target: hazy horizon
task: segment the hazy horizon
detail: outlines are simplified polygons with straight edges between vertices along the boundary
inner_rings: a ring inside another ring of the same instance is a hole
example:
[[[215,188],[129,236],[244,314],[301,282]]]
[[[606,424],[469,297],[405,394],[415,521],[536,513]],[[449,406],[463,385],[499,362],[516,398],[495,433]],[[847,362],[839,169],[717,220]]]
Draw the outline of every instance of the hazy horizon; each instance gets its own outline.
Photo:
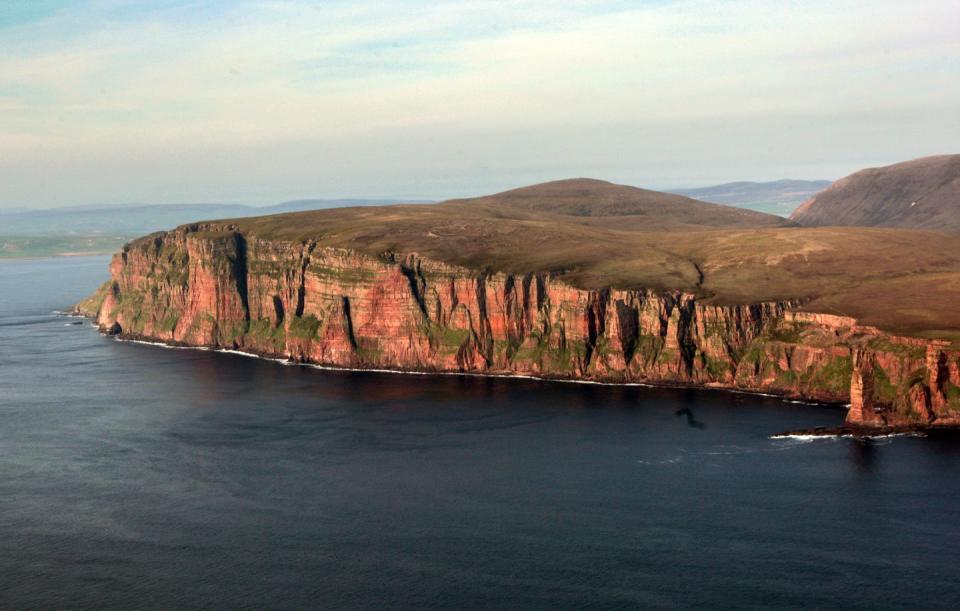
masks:
[[[201,4],[168,0],[130,4],[103,2],[6,2],[0,15],[0,208],[183,202],[265,204],[305,198],[441,199],[494,192],[553,179],[585,176],[654,189],[694,188],[740,180],[835,179],[863,168],[954,151],[960,136],[960,28],[955,1],[810,3],[733,1],[381,3],[214,2]]]
[[[338,196],[321,197],[299,196],[277,201],[226,200],[222,201],[139,201],[74,203],[46,206],[0,206],[0,213],[29,212],[37,212],[59,210],[105,209],[110,208],[168,206],[243,206],[257,208],[268,208],[288,203],[313,201],[326,202],[354,201],[361,202],[416,203],[438,203],[447,199],[467,198],[489,195],[509,189],[530,186],[529,184],[516,184],[497,191],[453,194],[443,197],[404,197],[371,195],[362,197],[357,197],[346,194]],[[747,180],[729,180],[706,184],[698,184],[687,186],[652,187],[648,185],[626,185],[636,187],[661,190],[665,192],[684,192],[742,183],[762,185],[772,184],[782,181],[815,182],[824,181],[831,182],[835,179],[795,178],[782,177],[775,179],[761,181]],[[571,176],[543,181],[561,180],[577,178],[595,178],[582,176],[578,177]]]

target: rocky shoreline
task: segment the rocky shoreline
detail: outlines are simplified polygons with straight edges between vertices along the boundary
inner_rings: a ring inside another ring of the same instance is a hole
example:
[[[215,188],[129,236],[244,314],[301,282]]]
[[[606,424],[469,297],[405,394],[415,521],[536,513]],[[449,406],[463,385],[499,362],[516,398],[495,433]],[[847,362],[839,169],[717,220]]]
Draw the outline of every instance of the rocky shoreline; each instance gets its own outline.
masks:
[[[932,437],[946,437],[960,439],[960,425],[951,424],[941,425],[915,425],[875,426],[859,426],[850,424],[837,427],[818,427],[786,431],[772,436],[773,439],[788,438],[830,437],[866,440],[879,438],[901,436]]]
[[[324,370],[415,375],[453,375],[492,378],[518,379],[565,383],[592,384],[608,386],[639,386],[651,388],[717,391],[778,399],[785,402],[815,405],[827,408],[848,409],[849,405],[834,401],[820,401],[779,392],[769,392],[725,386],[715,383],[698,384],[678,381],[644,382],[633,382],[596,380],[554,375],[537,375],[474,371],[417,370],[393,368],[353,367],[338,365],[324,365],[305,360],[294,360],[281,353],[240,350],[214,345],[193,345],[182,341],[159,340],[145,336],[118,333],[114,328],[105,328],[95,323],[97,318],[77,305],[71,311],[57,313],[63,316],[86,318],[93,321],[99,332],[118,341],[141,343],[165,348],[205,350],[234,354],[291,365],[311,367]],[[850,423],[849,415],[846,424],[834,427],[818,427],[790,430],[772,435],[770,439],[803,438],[842,438],[864,440],[901,436],[930,437],[960,439],[960,424],[913,424],[877,425]]]
[[[695,293],[644,289],[581,289],[550,273],[516,274],[475,270],[409,254],[385,252],[376,257],[348,249],[321,247],[314,243],[262,239],[227,225],[197,225],[155,234],[128,244],[111,262],[111,280],[76,309],[95,318],[101,330],[125,338],[175,345],[233,350],[330,368],[495,375],[605,383],[716,389],[772,395],[794,400],[850,405],[848,426],[891,427],[960,424],[960,353],[944,342],[892,335],[847,317],[805,311],[798,300],[719,305]]]
[[[107,329],[98,329],[101,334],[114,337],[117,341],[132,342],[167,348],[201,350],[209,350],[231,354],[240,354],[250,357],[284,364],[310,367],[330,371],[340,371],[396,374],[401,375],[452,375],[476,377],[531,380],[549,382],[604,385],[609,386],[636,386],[665,389],[685,389],[703,391],[716,391],[779,399],[785,402],[815,405],[826,408],[844,409],[850,407],[836,402],[813,401],[788,395],[725,387],[714,384],[613,382],[564,377],[457,371],[388,369],[321,365],[305,361],[295,361],[276,353],[264,353],[241,351],[213,346],[199,346],[173,341],[158,341],[143,337],[126,337],[112,333]],[[878,426],[845,424],[837,427],[818,427],[790,430],[772,435],[770,439],[803,438],[842,438],[864,440],[901,436],[930,437],[960,439],[960,424],[927,425],[908,424],[902,425]],[[65,316],[92,318],[75,307],[72,311],[58,313]]]
[[[276,352],[265,352],[252,349],[239,350],[234,348],[212,345],[197,345],[179,341],[161,340],[146,336],[114,332],[111,328],[104,328],[97,324],[96,318],[74,306],[69,312],[56,312],[65,317],[80,317],[91,321],[93,326],[98,328],[98,332],[116,340],[173,349],[210,351],[241,355],[284,364],[302,366],[331,371],[386,373],[402,375],[436,375],[533,380],[537,381],[627,387],[642,387],[660,389],[675,389],[722,392],[778,399],[785,402],[841,409],[847,409],[850,405],[835,401],[818,400],[800,395],[729,386],[717,383],[693,383],[669,380],[653,382],[621,381],[549,374],[538,375],[491,371],[468,371],[462,370],[356,367],[315,363],[309,360],[298,360]]]

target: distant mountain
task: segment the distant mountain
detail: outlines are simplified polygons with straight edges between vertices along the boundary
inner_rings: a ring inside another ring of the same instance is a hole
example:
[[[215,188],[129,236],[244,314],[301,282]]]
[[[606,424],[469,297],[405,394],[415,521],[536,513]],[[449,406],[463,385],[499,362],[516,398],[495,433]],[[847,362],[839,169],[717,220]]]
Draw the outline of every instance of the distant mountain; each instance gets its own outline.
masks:
[[[787,216],[801,203],[829,186],[831,181],[823,180],[800,180],[784,179],[770,182],[758,182],[742,181],[698,188],[670,190],[670,192],[709,202],[739,207],[782,216]]]
[[[312,199],[290,201],[268,206],[253,206],[237,204],[136,204],[101,206],[85,206],[32,210],[17,209],[0,210],[0,236],[134,236],[193,221],[254,216],[277,213],[354,206],[364,206],[401,202],[397,200],[381,199]]]
[[[756,211],[731,209],[673,193],[654,191],[631,186],[619,185],[597,179],[577,178],[549,182],[511,190],[489,196],[443,202],[447,206],[452,204],[489,205],[518,210],[523,210],[598,219],[594,224],[604,224],[608,222],[600,219],[615,219],[609,223],[621,228],[626,224],[640,223],[644,228],[715,227],[768,227],[785,225],[783,219]]]
[[[804,226],[847,226],[892,227],[936,230],[960,234],[960,155],[942,155],[922,158],[883,167],[862,170],[835,182],[831,187],[811,198],[795,211],[791,219]]]

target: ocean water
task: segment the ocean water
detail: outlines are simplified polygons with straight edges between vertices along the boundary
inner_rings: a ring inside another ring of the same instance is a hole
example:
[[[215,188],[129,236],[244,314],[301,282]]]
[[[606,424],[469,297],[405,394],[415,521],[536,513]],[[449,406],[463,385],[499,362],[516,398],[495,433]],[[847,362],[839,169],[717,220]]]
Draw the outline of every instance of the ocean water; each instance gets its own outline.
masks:
[[[841,423],[842,410],[733,393],[571,384],[525,380],[324,371],[227,354],[119,342],[99,335],[88,323],[51,314],[85,295],[107,276],[105,257],[0,262],[0,608],[540,608],[958,608],[960,599],[960,441],[949,438],[892,438],[873,441],[770,439],[784,429]]]

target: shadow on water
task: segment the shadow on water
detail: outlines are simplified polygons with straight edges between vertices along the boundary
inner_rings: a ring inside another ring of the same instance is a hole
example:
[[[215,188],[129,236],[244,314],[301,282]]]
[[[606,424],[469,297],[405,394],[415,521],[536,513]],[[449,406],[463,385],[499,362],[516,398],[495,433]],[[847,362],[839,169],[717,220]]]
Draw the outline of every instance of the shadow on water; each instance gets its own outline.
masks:
[[[696,420],[692,410],[688,407],[676,410],[675,415],[680,416],[686,416],[687,425],[692,428],[701,429],[706,428],[706,423]]]
[[[848,444],[851,464],[856,472],[864,474],[874,473],[876,469],[878,456],[875,442],[870,438],[850,440]]]

